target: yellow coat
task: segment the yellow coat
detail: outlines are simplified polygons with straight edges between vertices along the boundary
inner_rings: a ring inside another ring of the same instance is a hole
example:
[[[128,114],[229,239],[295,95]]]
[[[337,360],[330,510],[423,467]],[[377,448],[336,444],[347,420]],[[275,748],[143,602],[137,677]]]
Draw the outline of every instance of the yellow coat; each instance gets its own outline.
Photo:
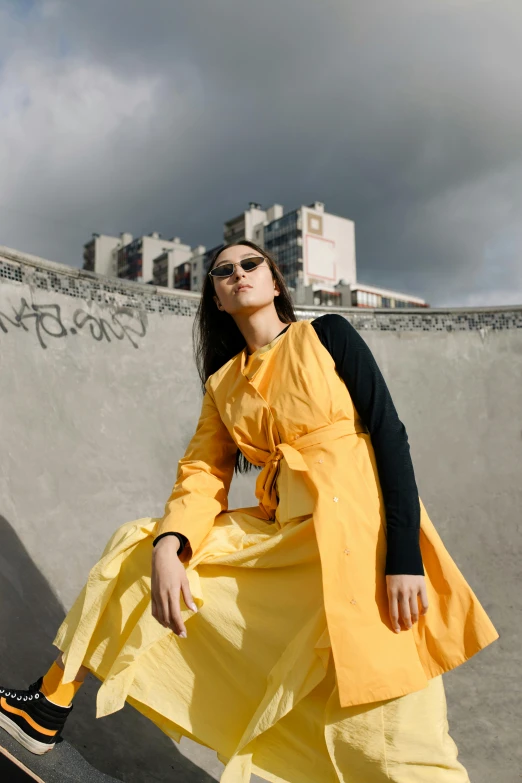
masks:
[[[259,507],[247,510],[261,519],[275,521],[279,514],[297,519],[301,507],[305,516],[312,502],[314,526],[320,555],[325,612],[342,707],[398,697],[426,687],[428,680],[461,664],[500,636],[443,544],[422,503],[420,541],[430,610],[410,629],[397,634],[391,628],[385,572],[386,544],[385,510],[371,439],[354,406],[347,388],[335,370],[334,361],[320,341],[309,320],[294,322],[286,332],[250,357],[242,350],[208,379],[198,427],[179,465],[176,483],[153,535],[169,531],[184,533],[191,543],[181,557],[195,562],[220,514],[227,511],[227,495],[233,475],[235,453],[238,446],[250,462],[262,467],[255,484]],[[278,478],[283,471],[285,492],[277,497]]]

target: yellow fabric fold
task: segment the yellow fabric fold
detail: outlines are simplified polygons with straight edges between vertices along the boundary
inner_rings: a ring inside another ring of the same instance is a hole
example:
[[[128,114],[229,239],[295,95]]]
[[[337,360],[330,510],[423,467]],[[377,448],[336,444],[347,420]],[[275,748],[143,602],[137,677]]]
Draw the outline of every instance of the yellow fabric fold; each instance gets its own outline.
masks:
[[[430,609],[412,630],[395,634],[389,620],[385,574],[386,520],[373,445],[345,386],[309,321],[296,322],[272,344],[247,358],[242,351],[209,379],[196,432],[179,464],[177,478],[163,518],[144,518],[126,523],[114,532],[53,640],[64,655],[64,682],[71,682],[82,663],[102,681],[97,698],[97,717],[112,714],[128,701],[177,742],[183,735],[214,749],[225,765],[222,783],[248,783],[252,772],[276,783],[299,778],[304,783],[351,781],[353,768],[367,782],[407,779],[412,749],[404,739],[421,714],[431,740],[415,762],[430,783],[445,783],[444,770],[454,770],[453,783],[468,781],[444,722],[445,704],[440,673],[455,668],[499,636],[444,545],[421,502],[420,538]],[[150,597],[153,538],[168,529],[185,534],[190,543],[184,565],[198,614],[180,604],[189,637],[183,640],[152,618]],[[237,449],[261,469],[256,481],[256,506],[229,510],[227,496]]]

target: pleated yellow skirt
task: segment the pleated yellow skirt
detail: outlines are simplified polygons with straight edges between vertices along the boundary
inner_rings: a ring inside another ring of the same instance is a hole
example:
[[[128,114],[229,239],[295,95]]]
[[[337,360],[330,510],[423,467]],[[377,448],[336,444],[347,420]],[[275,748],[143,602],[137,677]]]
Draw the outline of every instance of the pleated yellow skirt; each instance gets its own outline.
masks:
[[[97,718],[115,711],[127,701],[178,743],[183,735],[214,750],[225,765],[221,783],[248,783],[251,773],[275,783],[375,783],[469,783],[468,774],[457,758],[458,750],[449,733],[442,675],[430,680],[426,688],[399,698],[340,708],[323,601],[320,559],[310,509],[311,500],[304,485],[298,503],[287,506],[294,516],[288,517],[282,504],[273,523],[263,520],[255,506],[221,513],[206,540],[186,567],[191,590],[199,611],[193,614],[180,599],[188,636],[183,640],[152,618],[150,600],[152,548],[156,518],[142,518],[118,527],[56,634],[53,644],[64,653],[65,681],[73,678],[82,662],[102,683],[97,696]],[[279,486],[289,478],[282,462]]]

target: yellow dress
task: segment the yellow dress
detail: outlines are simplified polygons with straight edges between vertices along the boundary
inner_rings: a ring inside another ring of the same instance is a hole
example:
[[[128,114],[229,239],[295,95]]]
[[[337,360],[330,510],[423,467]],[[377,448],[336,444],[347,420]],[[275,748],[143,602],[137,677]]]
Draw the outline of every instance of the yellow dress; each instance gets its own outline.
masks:
[[[54,644],[64,653],[64,681],[71,681],[82,662],[102,681],[97,698],[97,718],[121,709],[126,699],[178,743],[183,735],[215,750],[225,765],[221,783],[248,783],[251,773],[278,783],[376,783],[380,781],[464,783],[469,780],[448,730],[442,673],[458,665],[498,637],[498,633],[444,546],[421,503],[421,544],[430,609],[411,630],[394,633],[389,622],[384,567],[386,537],[384,506],[371,441],[345,386],[309,321],[300,321],[249,357],[244,350],[209,378],[196,432],[178,466],[177,478],[162,519],[142,518],[117,528],[55,636]],[[152,540],[167,529],[185,533],[191,544],[182,557],[198,612],[194,614],[181,603],[188,636],[183,640],[152,618],[150,601]],[[263,467],[256,481],[257,506],[227,510],[227,496],[238,446],[251,462]]]

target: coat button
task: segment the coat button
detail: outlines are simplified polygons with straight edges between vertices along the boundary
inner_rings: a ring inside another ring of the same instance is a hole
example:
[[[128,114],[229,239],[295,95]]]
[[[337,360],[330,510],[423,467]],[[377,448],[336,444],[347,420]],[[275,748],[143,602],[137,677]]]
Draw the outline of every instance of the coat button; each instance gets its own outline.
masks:
[[[338,502],[338,497],[333,497],[333,501],[336,502]]]
[[[345,555],[346,554],[350,554],[350,550],[346,548],[344,550]]]
[[[357,603],[355,599],[351,599],[350,603],[352,604],[356,604]]]
[[[323,459],[319,459],[318,462],[319,463],[323,463]]]

